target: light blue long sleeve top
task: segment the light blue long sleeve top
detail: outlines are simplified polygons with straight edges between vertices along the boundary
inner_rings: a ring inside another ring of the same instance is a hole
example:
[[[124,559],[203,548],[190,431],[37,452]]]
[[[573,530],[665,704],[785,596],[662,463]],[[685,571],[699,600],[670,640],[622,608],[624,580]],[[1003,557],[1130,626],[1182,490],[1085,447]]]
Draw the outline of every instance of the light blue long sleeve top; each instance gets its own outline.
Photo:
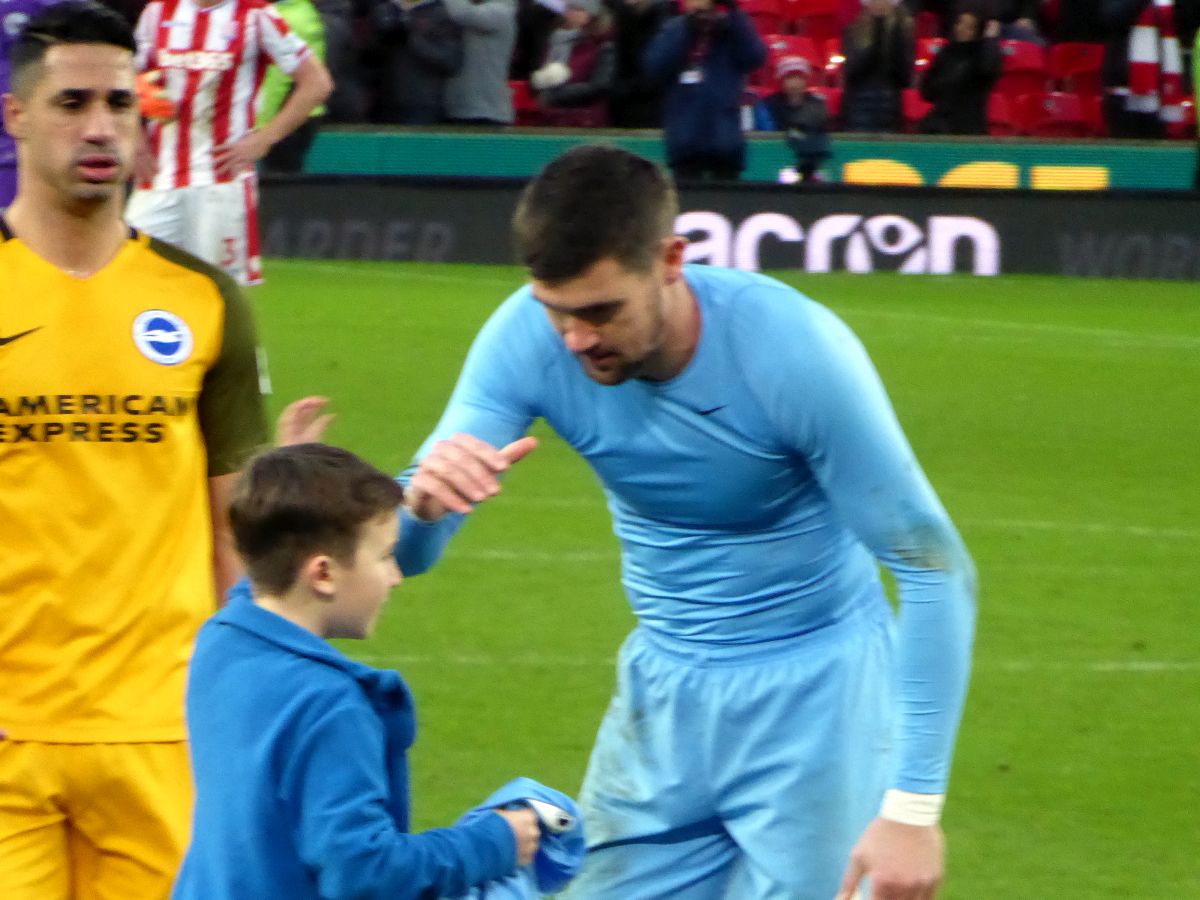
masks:
[[[897,671],[901,720],[896,788],[923,793],[943,793],[967,685],[974,624],[974,568],[964,545],[916,459],[862,344],[832,312],[779,282],[759,274],[688,265],[684,275],[699,304],[702,326],[696,352],[680,375],[661,383],[634,379],[609,387],[591,381],[561,339],[527,286],[510,296],[481,328],[442,419],[416,456],[417,461],[436,441],[464,431],[500,447],[520,437],[539,416],[588,461],[602,483],[622,550],[623,586],[641,625],[663,638],[716,648],[778,642],[837,623],[882,594],[877,560],[893,572],[899,595]],[[435,561],[463,517],[452,515],[429,525],[406,516],[396,557],[405,573],[417,574]]]

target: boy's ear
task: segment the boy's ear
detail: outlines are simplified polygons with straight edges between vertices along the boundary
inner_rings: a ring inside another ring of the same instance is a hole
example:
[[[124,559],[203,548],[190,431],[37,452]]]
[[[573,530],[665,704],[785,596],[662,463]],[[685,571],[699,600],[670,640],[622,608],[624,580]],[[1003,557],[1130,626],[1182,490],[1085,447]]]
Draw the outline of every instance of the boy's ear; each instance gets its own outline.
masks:
[[[336,592],[335,577],[334,579],[335,563],[330,555],[320,554],[307,558],[301,568],[299,575],[300,580],[315,594],[323,600],[328,600],[333,598]]]

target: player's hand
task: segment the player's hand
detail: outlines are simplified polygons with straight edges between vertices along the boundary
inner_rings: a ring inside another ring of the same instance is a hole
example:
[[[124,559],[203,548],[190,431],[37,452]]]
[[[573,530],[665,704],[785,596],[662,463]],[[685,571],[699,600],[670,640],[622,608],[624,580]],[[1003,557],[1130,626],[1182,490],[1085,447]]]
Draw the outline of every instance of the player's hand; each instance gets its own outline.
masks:
[[[413,514],[424,521],[437,521],[448,512],[469,513],[475,505],[498,494],[500,490],[498,475],[536,449],[537,439],[527,435],[499,449],[471,435],[459,433],[446,440],[437,442],[419,464],[406,489],[406,505]]]
[[[224,144],[214,150],[213,155],[214,165],[219,174],[231,177],[253,169],[258,160],[265,156],[270,149],[272,143],[259,130],[253,130],[231,144]]]
[[[309,396],[293,402],[286,407],[277,419],[275,437],[276,446],[281,447],[304,443],[320,442],[336,414],[323,412],[329,402],[328,398],[321,396]]]
[[[868,900],[932,900],[942,879],[944,856],[944,838],[939,825],[923,826],[907,825],[877,817],[863,833],[853,851],[836,900],[851,900],[863,877],[870,877],[871,891]]]
[[[524,807],[516,809],[495,809],[496,813],[506,819],[516,839],[517,851],[517,861],[519,867],[527,866],[532,862],[540,844],[541,830],[536,813],[528,807]]]

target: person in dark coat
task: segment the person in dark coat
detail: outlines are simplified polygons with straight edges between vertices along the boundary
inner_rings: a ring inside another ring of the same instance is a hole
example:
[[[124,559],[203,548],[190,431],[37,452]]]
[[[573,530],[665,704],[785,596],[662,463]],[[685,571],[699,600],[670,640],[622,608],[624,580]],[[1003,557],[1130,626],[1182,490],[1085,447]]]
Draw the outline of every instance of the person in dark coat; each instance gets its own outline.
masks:
[[[985,134],[987,130],[987,109],[989,96],[1002,71],[1003,61],[997,39],[1001,26],[996,20],[989,21],[981,34],[981,22],[977,11],[962,11],[956,19],[952,40],[935,55],[922,81],[920,94],[934,106],[918,124],[919,132],[929,134]]]
[[[598,0],[566,0],[566,7],[559,24],[550,35],[543,64],[530,74],[530,84],[536,92],[544,125],[602,128],[609,124],[609,98],[614,80],[616,50],[612,35],[611,18]]]
[[[796,169],[801,181],[807,182],[816,180],[817,169],[831,156],[830,141],[828,134],[829,116],[827,105],[822,97],[808,91],[811,66],[807,59],[797,56],[785,56],[776,64],[776,76],[781,84],[781,90],[768,96],[764,102],[772,129],[785,132],[788,145],[795,157]]]
[[[459,71],[463,56],[462,29],[449,16],[441,0],[385,0],[376,9],[377,34],[384,45],[379,102],[376,119],[385,123],[419,125],[435,124],[445,119],[444,91],[447,80]]]
[[[616,47],[616,71],[610,104],[612,125],[624,128],[661,128],[663,87],[647,75],[643,69],[642,61],[645,50],[667,19],[672,17],[675,9],[673,0],[611,0],[609,7],[613,17]]]
[[[747,15],[736,6],[736,0],[684,0],[685,13],[666,22],[647,48],[643,62],[648,75],[665,87],[663,122],[667,161],[676,179],[737,179],[745,166],[746,142],[741,126],[741,102],[747,75],[766,61],[767,49]]]
[[[901,123],[901,92],[911,84],[915,47],[913,21],[908,11],[894,0],[863,0],[864,9],[859,17],[846,28],[843,40],[843,51],[846,58],[842,113],[845,131],[870,132],[897,132]]]

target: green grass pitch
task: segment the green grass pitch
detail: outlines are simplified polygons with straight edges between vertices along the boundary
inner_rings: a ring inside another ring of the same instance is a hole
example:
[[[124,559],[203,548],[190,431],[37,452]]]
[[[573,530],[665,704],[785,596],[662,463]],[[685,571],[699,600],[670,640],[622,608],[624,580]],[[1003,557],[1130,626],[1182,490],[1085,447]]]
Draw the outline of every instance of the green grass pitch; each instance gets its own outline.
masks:
[[[958,748],[945,826],[950,844],[946,899],[995,900],[1200,897],[1200,401],[1200,295],[1195,284],[1081,281],[1033,277],[810,276],[785,272],[781,277],[840,313],[863,338],[886,382],[911,442],[978,562],[981,589],[975,672]],[[508,778],[524,773],[574,793],[612,685],[614,653],[631,622],[617,579],[617,550],[599,488],[589,470],[543,427],[544,446],[512,472],[501,495],[474,515],[439,566],[396,592],[373,639],[345,647],[366,662],[400,669],[416,691],[421,716],[413,779],[417,828],[446,824]],[[274,261],[254,297],[274,379],[274,408],[307,393],[328,394],[339,414],[328,440],[351,447],[390,472],[400,470],[437,418],[477,326],[522,277],[514,267]]]

